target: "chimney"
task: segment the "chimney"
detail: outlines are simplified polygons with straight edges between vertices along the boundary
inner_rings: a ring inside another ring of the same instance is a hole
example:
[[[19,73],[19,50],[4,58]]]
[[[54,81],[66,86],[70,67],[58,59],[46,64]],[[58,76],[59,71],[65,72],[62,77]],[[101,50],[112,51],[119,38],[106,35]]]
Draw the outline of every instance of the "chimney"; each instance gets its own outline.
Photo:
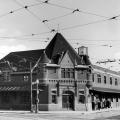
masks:
[[[82,46],[78,48],[78,55],[87,55],[88,57],[88,47]]]

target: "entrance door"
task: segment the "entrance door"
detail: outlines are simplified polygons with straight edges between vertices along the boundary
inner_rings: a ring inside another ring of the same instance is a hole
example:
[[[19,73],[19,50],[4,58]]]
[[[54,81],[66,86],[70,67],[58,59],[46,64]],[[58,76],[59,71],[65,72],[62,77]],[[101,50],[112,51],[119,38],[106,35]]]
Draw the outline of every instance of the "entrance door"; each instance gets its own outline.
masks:
[[[63,108],[65,108],[69,110],[74,110],[74,93],[70,91],[64,91],[62,97],[62,104]]]

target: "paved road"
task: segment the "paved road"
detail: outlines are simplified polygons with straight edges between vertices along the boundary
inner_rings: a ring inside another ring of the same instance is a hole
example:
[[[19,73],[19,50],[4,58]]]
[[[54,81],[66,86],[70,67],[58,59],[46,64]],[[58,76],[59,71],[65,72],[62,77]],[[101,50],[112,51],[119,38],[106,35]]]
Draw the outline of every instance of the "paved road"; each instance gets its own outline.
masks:
[[[72,112],[41,112],[37,114],[33,113],[25,112],[0,112],[0,120],[120,120],[120,110],[116,110],[112,111],[108,111],[100,112],[92,113],[88,113]]]

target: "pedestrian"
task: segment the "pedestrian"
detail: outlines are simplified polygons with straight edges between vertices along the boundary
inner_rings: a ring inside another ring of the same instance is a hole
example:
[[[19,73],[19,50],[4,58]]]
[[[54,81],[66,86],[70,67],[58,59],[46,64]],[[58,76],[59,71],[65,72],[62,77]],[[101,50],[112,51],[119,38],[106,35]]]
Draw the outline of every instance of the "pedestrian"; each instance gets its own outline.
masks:
[[[101,108],[101,103],[99,97],[98,99],[98,110],[102,109]]]

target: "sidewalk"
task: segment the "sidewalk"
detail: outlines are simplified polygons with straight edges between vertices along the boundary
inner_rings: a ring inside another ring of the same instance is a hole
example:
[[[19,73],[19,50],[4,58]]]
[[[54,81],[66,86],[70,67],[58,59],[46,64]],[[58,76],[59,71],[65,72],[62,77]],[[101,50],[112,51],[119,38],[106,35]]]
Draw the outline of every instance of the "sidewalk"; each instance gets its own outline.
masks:
[[[44,114],[44,113],[47,114],[51,113],[49,114],[62,113],[67,113],[65,114],[69,113],[67,114],[71,113],[72,115],[72,113],[77,114],[90,114],[99,113],[113,111],[119,111],[120,110],[120,106],[119,108],[114,108],[104,109],[93,111],[39,111],[37,114]],[[0,113],[14,113],[27,114],[36,114],[35,112],[33,112],[33,113],[29,111],[25,111],[13,110],[0,110]]]

